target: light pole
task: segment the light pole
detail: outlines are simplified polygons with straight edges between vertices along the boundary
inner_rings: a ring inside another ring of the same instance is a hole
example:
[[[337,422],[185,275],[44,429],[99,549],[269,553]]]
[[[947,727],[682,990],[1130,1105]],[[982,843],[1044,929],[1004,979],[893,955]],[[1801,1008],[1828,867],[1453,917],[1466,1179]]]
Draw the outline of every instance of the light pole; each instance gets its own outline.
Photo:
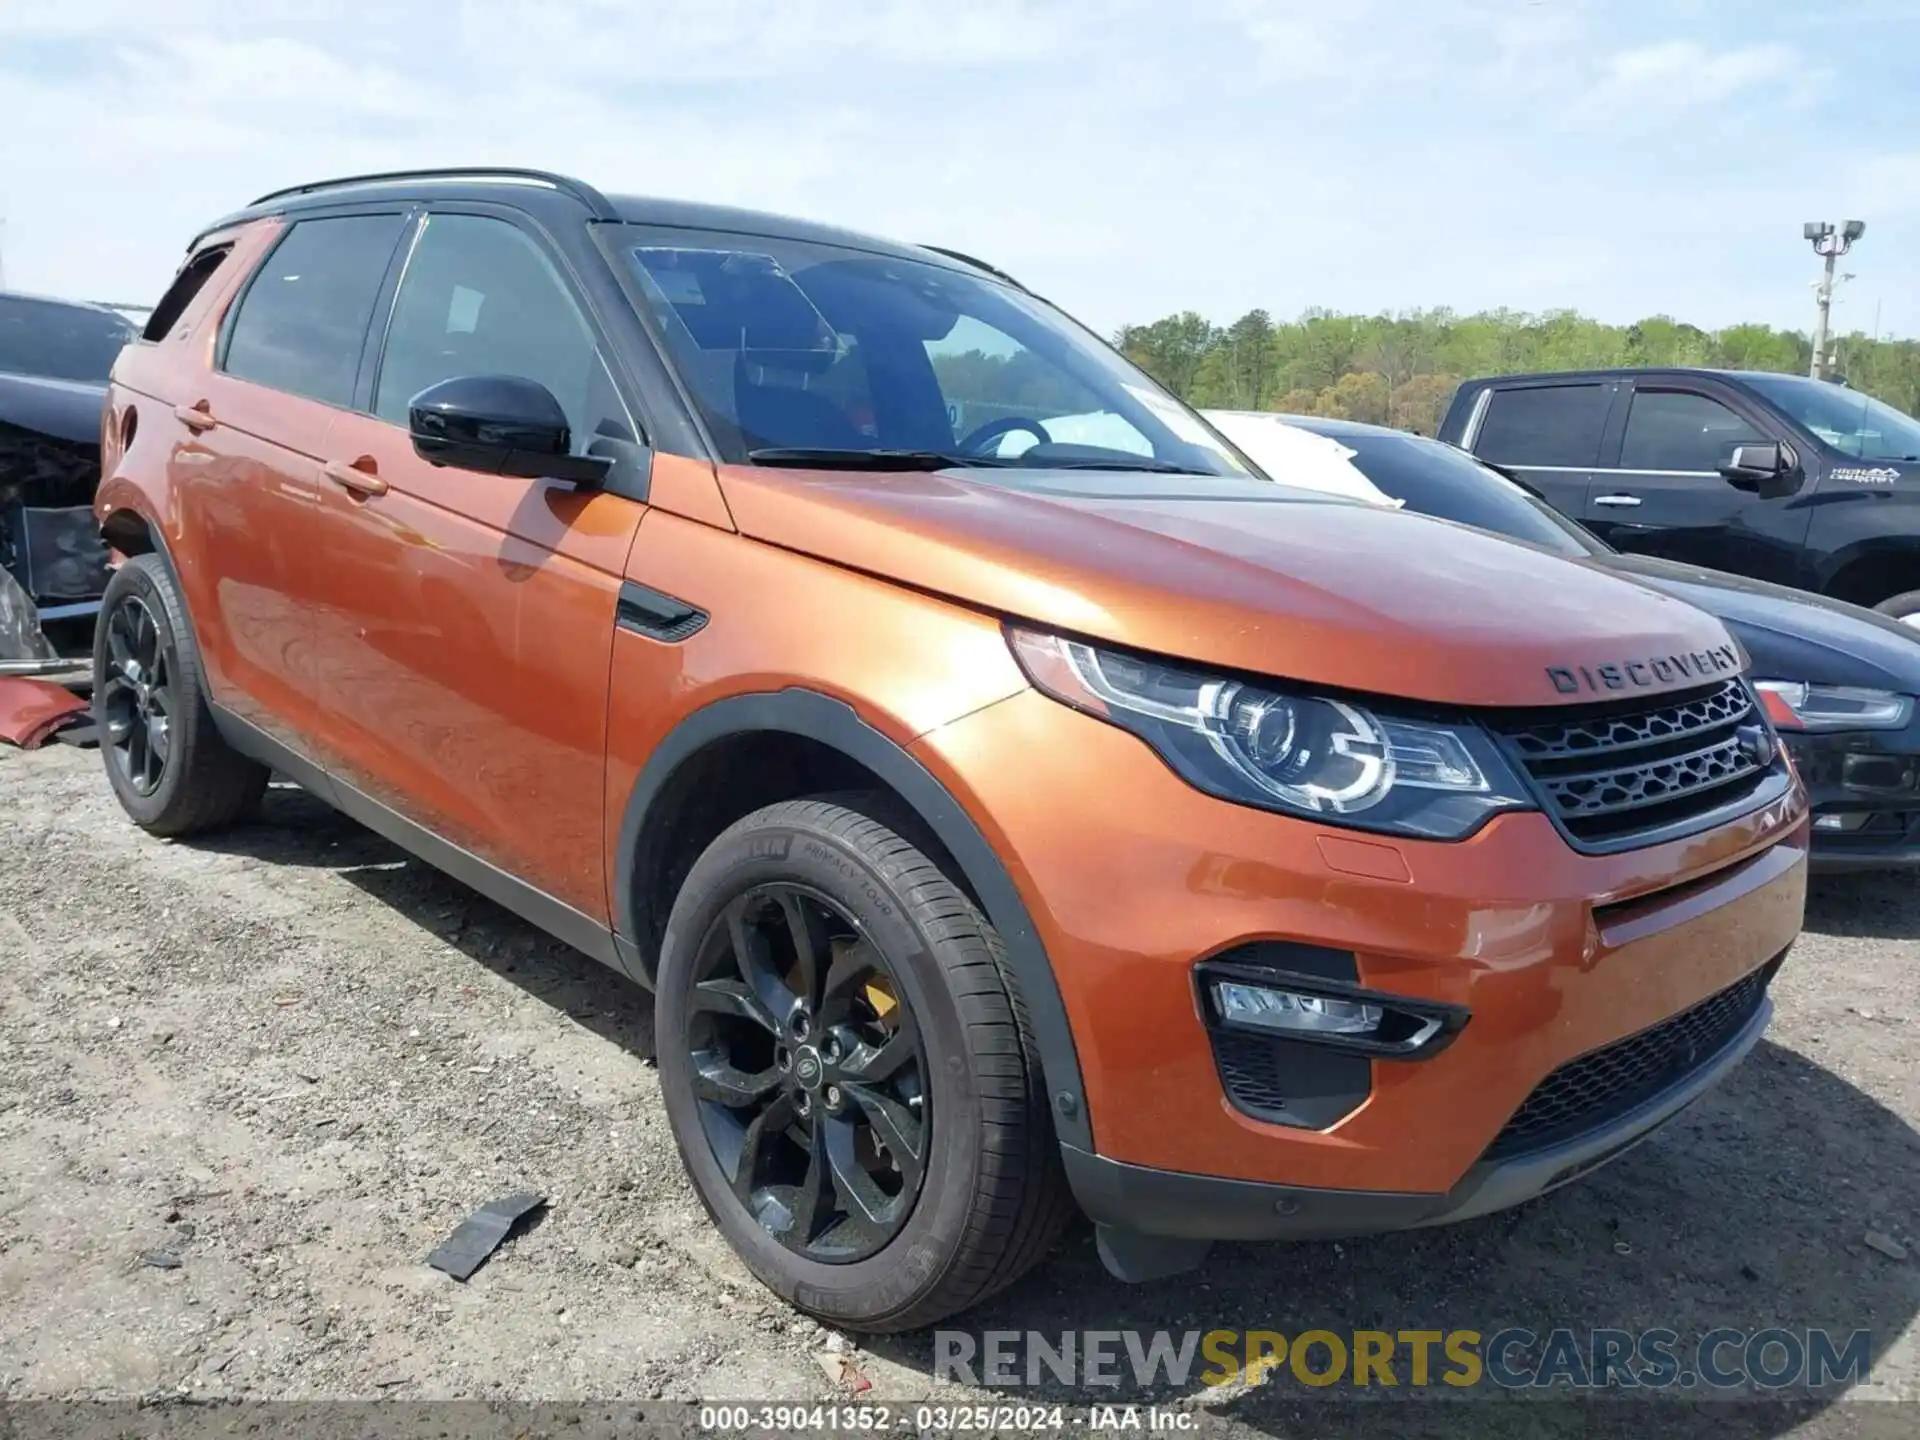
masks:
[[[1824,260],[1823,275],[1816,287],[1818,309],[1810,373],[1813,379],[1825,378],[1830,358],[1827,353],[1830,329],[1830,314],[1835,277],[1835,260],[1849,251],[1853,243],[1864,234],[1864,221],[1848,220],[1837,230],[1831,222],[1807,222],[1803,227],[1803,236]]]

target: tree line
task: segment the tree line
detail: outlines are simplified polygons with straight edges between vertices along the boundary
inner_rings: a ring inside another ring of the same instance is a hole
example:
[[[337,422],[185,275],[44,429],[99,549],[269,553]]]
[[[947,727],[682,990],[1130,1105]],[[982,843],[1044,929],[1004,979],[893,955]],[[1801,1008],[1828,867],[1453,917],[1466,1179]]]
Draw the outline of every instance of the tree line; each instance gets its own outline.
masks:
[[[1457,385],[1465,378],[1498,373],[1647,365],[1676,365],[1808,373],[1812,341],[1804,334],[1748,323],[1710,332],[1660,315],[1628,325],[1609,325],[1566,310],[1532,314],[1501,309],[1469,315],[1438,309],[1367,316],[1312,309],[1289,323],[1256,308],[1223,328],[1191,310],[1146,324],[1123,326],[1114,338],[1119,350],[1195,407],[1260,410],[1344,418],[1433,434]],[[1838,369],[1849,384],[1912,414],[1920,413],[1920,340],[1881,340],[1856,332],[1837,341]]]

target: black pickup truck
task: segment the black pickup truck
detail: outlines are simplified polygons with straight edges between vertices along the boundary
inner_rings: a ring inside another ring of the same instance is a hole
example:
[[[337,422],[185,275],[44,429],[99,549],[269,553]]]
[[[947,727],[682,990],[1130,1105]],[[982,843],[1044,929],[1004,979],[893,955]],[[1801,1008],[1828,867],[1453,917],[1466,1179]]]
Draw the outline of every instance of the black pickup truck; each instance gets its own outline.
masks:
[[[122,346],[139,332],[125,316],[100,306],[0,292],[0,675],[58,672],[91,655],[93,624],[108,574],[107,554],[90,506],[100,478],[101,417],[109,371]]]
[[[1556,508],[1622,550],[1749,576],[1873,608],[1920,628],[1920,422],[1875,399],[1839,384],[1784,374],[1687,369],[1636,369],[1503,376],[1468,380],[1457,391],[1437,437],[1522,476]]]

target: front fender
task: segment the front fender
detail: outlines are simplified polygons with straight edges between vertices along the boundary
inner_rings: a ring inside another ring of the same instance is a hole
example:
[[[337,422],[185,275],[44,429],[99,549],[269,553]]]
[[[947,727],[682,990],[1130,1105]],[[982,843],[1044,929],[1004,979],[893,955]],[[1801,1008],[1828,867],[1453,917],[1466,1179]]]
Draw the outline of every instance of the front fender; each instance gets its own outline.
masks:
[[[1003,941],[1007,961],[1025,1005],[1040,1056],[1057,1132],[1064,1143],[1092,1148],[1077,1054],[1058,982],[1026,906],[1007,869],[967,810],[918,759],[885,733],[868,724],[846,702],[807,689],[787,688],[776,691],[737,695],[707,705],[682,719],[653,751],[630,794],[620,828],[615,875],[631,878],[649,864],[650,817],[677,772],[709,747],[736,735],[793,735],[829,747],[871,772],[901,799],[949,853]],[[636,938],[650,933],[661,918],[643,914],[640,887],[624,882],[614,887],[615,928],[629,965],[638,951]]]

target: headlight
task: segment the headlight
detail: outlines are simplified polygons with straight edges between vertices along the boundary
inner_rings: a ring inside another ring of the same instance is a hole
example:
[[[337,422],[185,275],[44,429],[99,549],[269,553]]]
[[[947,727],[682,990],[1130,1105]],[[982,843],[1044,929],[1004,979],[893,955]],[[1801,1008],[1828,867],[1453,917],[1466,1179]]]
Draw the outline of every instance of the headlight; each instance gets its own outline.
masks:
[[[1912,717],[1914,701],[1909,697],[1875,689],[1815,685],[1799,682],[1764,680],[1754,683],[1767,714],[1777,728],[1788,730],[1898,729],[1905,726]]]
[[[1014,626],[1008,632],[1013,651],[1032,682],[1046,694],[1139,735],[1188,783],[1224,799],[1356,827],[1441,839],[1463,838],[1496,810],[1532,807],[1525,789],[1480,727],[1391,718],[1348,700],[1300,695]]]

